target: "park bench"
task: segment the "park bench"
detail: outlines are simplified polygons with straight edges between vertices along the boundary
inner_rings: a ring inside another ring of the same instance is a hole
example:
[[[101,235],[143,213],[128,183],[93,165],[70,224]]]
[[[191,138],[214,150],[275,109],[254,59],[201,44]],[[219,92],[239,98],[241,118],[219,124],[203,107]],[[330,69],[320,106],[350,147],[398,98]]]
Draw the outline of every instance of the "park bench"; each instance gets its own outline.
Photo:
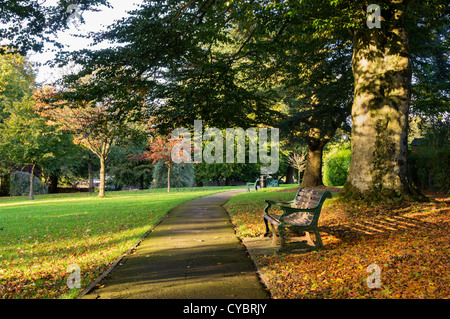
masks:
[[[253,190],[257,191],[257,187],[259,180],[258,178],[255,182],[247,182],[246,186],[246,190],[249,191],[251,191],[251,189],[255,189]]]
[[[278,179],[270,180],[267,185],[269,187],[279,187],[280,182],[281,178]]]
[[[333,197],[329,191],[323,191],[300,188],[297,193],[294,199],[290,201],[280,201],[264,200],[267,204],[264,210],[264,214],[263,219],[265,223],[266,229],[265,237],[272,236],[272,244],[277,245],[277,231],[280,238],[280,247],[277,252],[283,252],[298,248],[305,248],[311,250],[318,250],[323,248],[322,242],[318,228],[318,222],[323,203],[328,198]],[[303,236],[304,240],[287,244],[285,236],[286,228]],[[277,204],[283,214],[279,215],[273,213],[269,213],[269,209]],[[315,236],[315,242],[312,241],[309,232],[313,232]],[[271,231],[269,228],[270,223]]]

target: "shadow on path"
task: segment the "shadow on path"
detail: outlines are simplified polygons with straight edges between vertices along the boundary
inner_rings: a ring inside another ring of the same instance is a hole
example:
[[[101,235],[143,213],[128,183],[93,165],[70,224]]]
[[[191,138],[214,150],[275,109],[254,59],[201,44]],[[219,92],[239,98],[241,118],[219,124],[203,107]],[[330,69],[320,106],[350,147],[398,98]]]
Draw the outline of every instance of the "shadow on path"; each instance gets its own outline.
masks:
[[[253,264],[247,253],[245,246],[235,236],[234,229],[225,210],[222,206],[234,195],[241,191],[231,191],[190,200],[181,204],[172,210],[167,216],[140,244],[132,254],[126,255],[111,273],[100,282],[100,288],[92,291],[82,298],[100,298],[169,299],[252,299],[269,298],[269,295],[260,282]]]

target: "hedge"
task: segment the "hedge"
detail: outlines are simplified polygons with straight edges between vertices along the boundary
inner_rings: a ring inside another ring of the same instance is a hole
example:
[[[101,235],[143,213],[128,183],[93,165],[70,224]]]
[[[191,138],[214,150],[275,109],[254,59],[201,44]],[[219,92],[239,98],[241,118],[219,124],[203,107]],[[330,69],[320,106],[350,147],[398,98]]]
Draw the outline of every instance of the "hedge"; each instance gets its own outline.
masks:
[[[29,194],[30,184],[30,173],[17,171],[11,175],[10,182],[10,196],[21,196]],[[48,190],[47,186],[38,178],[34,176],[34,194],[47,194]]]

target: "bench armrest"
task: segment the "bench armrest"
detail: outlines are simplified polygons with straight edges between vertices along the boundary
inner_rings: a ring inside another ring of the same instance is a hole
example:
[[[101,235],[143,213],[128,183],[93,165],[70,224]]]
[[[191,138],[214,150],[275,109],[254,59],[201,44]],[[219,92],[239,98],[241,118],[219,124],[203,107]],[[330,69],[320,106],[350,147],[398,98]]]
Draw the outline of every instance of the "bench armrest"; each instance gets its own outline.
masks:
[[[264,200],[267,204],[265,208],[264,207],[264,211],[267,215],[268,213],[268,211],[272,205],[283,204],[289,204],[293,202],[295,200],[287,201],[282,201],[268,200]]]
[[[293,200],[287,201],[283,201],[267,200],[263,200],[267,203],[271,205],[278,204],[289,204],[295,201]]]

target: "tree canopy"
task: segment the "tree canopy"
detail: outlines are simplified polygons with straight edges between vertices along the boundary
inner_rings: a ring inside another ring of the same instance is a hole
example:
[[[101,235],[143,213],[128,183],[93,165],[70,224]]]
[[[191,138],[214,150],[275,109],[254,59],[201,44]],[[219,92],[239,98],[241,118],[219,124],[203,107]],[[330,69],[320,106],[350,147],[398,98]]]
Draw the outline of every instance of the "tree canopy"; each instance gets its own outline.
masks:
[[[104,5],[109,6],[108,0],[77,0],[75,7],[73,1],[60,0],[52,5],[46,4],[45,1],[31,0],[20,0],[18,1],[2,1],[1,5],[0,26],[0,38],[1,44],[13,48],[22,54],[31,51],[39,52],[43,49],[46,43],[53,43],[56,47],[61,48],[62,46],[54,36],[59,30],[63,30],[68,28],[71,21],[70,17],[74,14],[75,9],[81,12],[87,10],[94,10],[99,6]],[[4,53],[5,49],[0,47],[0,54]],[[81,15],[76,18],[83,19]]]
[[[426,90],[416,86],[416,105],[428,93],[440,101],[443,90],[429,85],[422,79],[428,71],[427,62],[433,61],[441,76],[447,72],[444,38],[448,31],[448,7],[443,0],[393,1],[379,1],[380,26],[373,28],[367,23],[369,1],[332,0],[282,1],[186,1],[167,0],[155,2],[147,2],[125,19],[95,37],[97,42],[108,41],[119,46],[97,51],[84,50],[71,55],[61,54],[59,62],[71,60],[84,66],[81,73],[65,78],[65,85],[74,85],[79,77],[96,72],[96,83],[85,83],[81,89],[84,97],[96,98],[112,93],[124,102],[116,105],[119,113],[141,108],[146,104],[148,115],[157,116],[157,127],[168,131],[182,125],[192,125],[194,119],[202,119],[207,126],[228,127],[259,125],[279,126],[283,123],[291,123],[290,130],[294,129],[308,141],[312,160],[314,152],[321,158],[320,150],[352,109],[352,159],[345,191],[359,197],[371,198],[375,194],[388,198],[415,193],[408,178],[406,139],[412,92],[412,72]],[[322,164],[310,161],[308,167],[316,167],[316,178]],[[278,107],[280,101],[286,102],[285,112]],[[423,39],[434,42],[424,45]]]

